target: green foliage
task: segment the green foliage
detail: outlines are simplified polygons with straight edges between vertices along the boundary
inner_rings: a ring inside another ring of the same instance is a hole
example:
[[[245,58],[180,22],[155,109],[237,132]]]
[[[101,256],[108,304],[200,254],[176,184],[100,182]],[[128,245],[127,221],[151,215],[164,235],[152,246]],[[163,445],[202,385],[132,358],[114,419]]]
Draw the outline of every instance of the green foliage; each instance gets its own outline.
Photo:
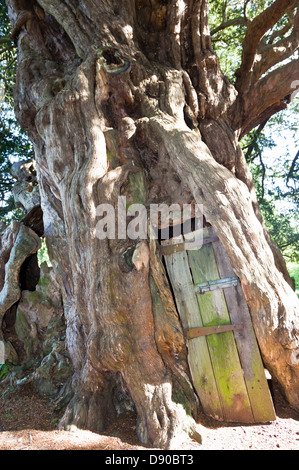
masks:
[[[0,364],[0,382],[6,378],[9,373],[10,373],[9,368],[7,364]]]
[[[299,101],[297,97],[288,109],[278,113],[262,125],[252,131],[242,139],[241,144],[254,178],[259,204],[266,225],[273,239],[279,247],[288,261],[299,262],[299,254],[298,249],[299,235],[298,231],[299,225],[298,213],[299,197],[299,180],[298,123]],[[273,3],[271,0],[210,0],[210,11],[209,20],[212,36],[212,44],[219,58],[223,72],[234,82],[235,78],[235,73],[241,63],[243,41],[248,23],[258,14]],[[290,31],[287,27],[289,18],[286,13],[278,22],[263,38],[264,43],[274,44]]]
[[[18,125],[14,117],[12,110],[8,108],[8,103],[4,102],[0,107],[0,182],[0,220],[6,220],[12,218],[18,218],[22,214],[19,209],[15,208],[11,191],[14,181],[10,173],[11,165],[13,161],[26,160],[32,157],[33,155],[32,147],[26,135]]]
[[[243,39],[246,31],[246,19],[244,22],[221,29],[217,30],[223,24],[241,17],[243,16],[243,1],[215,0],[210,0],[210,7],[209,22],[212,35],[212,44],[219,58],[223,72],[234,82],[235,77],[234,74],[236,69],[239,67],[241,60]]]
[[[7,14],[6,4],[3,0],[0,4],[0,60],[1,64],[0,69],[0,81],[3,85],[5,90],[6,99],[12,107],[13,104],[13,87],[15,82],[16,54],[16,48],[14,42],[10,39],[11,30],[11,26]]]
[[[298,98],[296,98],[288,110],[277,113],[266,124],[254,130],[242,139],[241,144],[254,178],[259,204],[266,225],[273,239],[279,247],[287,260],[299,262],[298,244],[299,240],[299,219],[298,214],[299,198],[298,175],[299,158],[298,151]]]
[[[299,150],[298,146],[299,140],[299,125],[298,121],[299,105],[299,97],[297,96],[290,107],[287,111],[278,113],[272,117],[267,126],[268,133],[275,133],[278,138],[276,140],[279,144],[279,151],[276,161],[272,163],[272,171],[270,177],[269,183],[272,183],[272,192],[269,194],[276,200],[282,200],[288,203],[292,211],[297,215],[299,207]]]
[[[298,250],[299,238],[299,222],[298,217],[294,218],[289,212],[279,212],[271,199],[263,199],[260,203],[260,207],[264,218],[265,224],[269,231],[273,240],[278,246],[286,259],[295,262],[299,262],[299,254]]]
[[[291,277],[293,278],[295,285],[296,292],[298,297],[299,297],[299,265],[298,263],[294,263],[290,262],[288,263],[287,264],[288,270],[290,274]]]
[[[211,31],[213,47],[219,58],[223,72],[234,82],[235,80],[235,72],[240,65],[241,61],[243,42],[247,27],[250,21],[273,3],[273,0],[210,0],[209,24]],[[263,38],[263,42],[273,44],[283,37],[282,28],[288,24],[288,16],[286,13],[269,32]]]
[[[38,258],[38,262],[40,266],[43,262],[46,262],[48,266],[51,266],[51,260],[50,262],[47,246],[45,241],[43,238],[42,243],[42,245],[40,249],[37,254]]]
[[[11,26],[7,14],[5,2],[0,2],[0,92],[5,89],[5,96],[3,102],[0,95],[0,197],[0,220],[7,222],[12,219],[19,219],[23,214],[21,210],[15,208],[11,191],[14,181],[10,173],[11,165],[13,161],[26,160],[33,156],[32,147],[25,133],[18,124],[15,118],[13,110],[13,88],[15,83],[16,51],[15,45],[10,38]]]

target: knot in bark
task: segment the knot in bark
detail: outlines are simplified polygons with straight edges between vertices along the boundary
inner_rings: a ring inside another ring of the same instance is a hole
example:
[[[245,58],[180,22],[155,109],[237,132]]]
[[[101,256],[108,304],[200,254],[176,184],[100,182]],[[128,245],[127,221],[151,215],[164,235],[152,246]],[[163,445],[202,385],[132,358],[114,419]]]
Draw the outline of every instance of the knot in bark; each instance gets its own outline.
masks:
[[[97,54],[99,62],[105,71],[109,74],[113,75],[117,75],[122,73],[126,71],[130,68],[131,63],[129,59],[122,56],[118,50],[112,47],[103,47],[99,49]]]

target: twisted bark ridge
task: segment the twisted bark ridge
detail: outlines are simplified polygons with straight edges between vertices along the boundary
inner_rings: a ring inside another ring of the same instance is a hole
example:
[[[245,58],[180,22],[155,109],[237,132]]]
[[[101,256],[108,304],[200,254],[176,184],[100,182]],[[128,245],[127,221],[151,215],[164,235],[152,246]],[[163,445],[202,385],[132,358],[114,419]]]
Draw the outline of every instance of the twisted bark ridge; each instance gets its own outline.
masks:
[[[2,321],[6,312],[7,312],[17,304],[21,296],[20,272],[25,261],[31,256],[37,252],[41,245],[39,236],[30,228],[15,221],[8,226],[2,226],[0,230],[0,324],[2,327]],[[16,359],[16,354],[10,342],[6,342],[2,332],[2,328],[0,328],[0,341],[3,348],[4,357],[0,360],[12,360]]]
[[[9,308],[19,300],[21,293],[19,278],[20,270],[25,260],[32,254],[36,253],[40,247],[40,239],[36,233],[28,227],[15,222],[4,231],[1,235],[1,266],[0,271],[1,280],[0,303],[0,313],[1,318]]]
[[[46,239],[63,294],[67,324],[67,343],[75,371],[73,379],[74,396],[61,423],[65,427],[74,425],[100,431],[116,416],[115,398],[120,382],[134,403],[138,416],[138,434],[141,440],[162,447],[172,447],[182,427],[190,427],[198,409],[198,402],[189,377],[183,333],[164,270],[155,245],[124,238],[99,240],[96,235],[97,205],[107,203],[117,207],[118,196],[126,196],[127,202],[148,205],[152,203],[190,203],[195,201],[203,205],[205,218],[215,229],[228,253],[235,271],[241,280],[265,363],[281,384],[292,406],[299,407],[298,322],[298,299],[276,266],[283,263],[281,255],[274,255],[258,212],[252,180],[238,144],[239,137],[291,91],[294,65],[287,66],[284,86],[278,87],[274,72],[259,80],[257,55],[259,44],[248,50],[250,39],[258,28],[252,24],[248,29],[248,42],[236,87],[222,74],[217,57],[211,48],[207,0],[135,0],[95,2],[91,1],[7,0],[14,36],[18,43],[18,65],[15,107],[17,117],[31,138],[35,151]],[[278,19],[291,3],[276,0],[281,7],[275,14]],[[265,87],[273,85],[269,97],[264,95]],[[248,82],[248,56],[252,64]],[[297,28],[292,50],[298,42]]]

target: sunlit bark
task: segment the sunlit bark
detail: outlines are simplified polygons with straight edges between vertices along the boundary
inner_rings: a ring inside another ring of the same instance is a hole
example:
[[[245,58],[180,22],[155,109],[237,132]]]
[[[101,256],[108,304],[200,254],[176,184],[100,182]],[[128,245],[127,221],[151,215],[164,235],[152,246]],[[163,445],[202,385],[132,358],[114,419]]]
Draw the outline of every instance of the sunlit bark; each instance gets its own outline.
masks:
[[[260,220],[252,181],[238,143],[244,112],[241,95],[222,73],[210,41],[207,2],[203,0],[181,1],[148,1],[136,0],[95,2],[87,0],[81,2],[40,0],[38,10],[29,2],[7,1],[19,52],[16,94],[16,115],[32,139],[36,157],[45,233],[51,257],[63,292],[67,330],[67,343],[75,371],[73,381],[74,396],[61,423],[65,427],[73,425],[101,431],[116,416],[115,393],[120,384],[134,403],[138,414],[138,434],[141,440],[162,447],[172,447],[182,429],[194,431],[194,423],[186,411],[196,417],[198,402],[192,386],[186,359],[186,347],[181,325],[162,265],[152,244],[127,239],[99,240],[96,233],[98,204],[107,203],[117,208],[118,196],[126,196],[128,203],[139,203],[148,206],[152,203],[189,203],[195,201],[203,205],[205,218],[216,230],[242,283],[265,364],[281,384],[292,406],[298,407],[299,366],[295,359],[298,348],[298,299],[276,266],[283,262],[280,254],[273,254]],[[31,12],[23,23],[24,10]],[[179,395],[184,398],[179,404],[174,397]],[[284,2],[285,9],[291,2]]]

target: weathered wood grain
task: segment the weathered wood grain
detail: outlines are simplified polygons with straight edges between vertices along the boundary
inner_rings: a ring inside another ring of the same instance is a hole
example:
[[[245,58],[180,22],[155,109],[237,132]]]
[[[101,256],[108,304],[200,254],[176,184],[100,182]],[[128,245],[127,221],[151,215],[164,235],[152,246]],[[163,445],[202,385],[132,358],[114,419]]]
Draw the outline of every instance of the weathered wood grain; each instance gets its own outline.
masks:
[[[188,354],[188,360],[194,386],[204,409],[207,414],[221,421],[224,417],[210,356],[206,337],[187,340]],[[165,261],[174,293],[176,303],[184,329],[203,325],[200,312],[188,263],[187,252],[178,252],[165,257]],[[175,238],[166,243],[178,243],[181,239]]]
[[[251,319],[250,314],[242,289],[240,285],[217,289],[203,294],[196,294],[195,285],[206,282],[235,276],[225,249],[210,227],[198,230],[192,233],[162,242],[163,247],[171,247],[183,241],[199,240],[208,238],[212,240],[209,244],[202,243],[202,248],[171,253],[171,250],[164,250],[166,267],[172,286],[176,303],[184,329],[225,325],[243,325],[242,329],[192,338],[186,334],[188,349],[188,360],[193,382],[205,412],[219,420],[242,422],[267,422],[275,419],[275,413]]]
[[[230,332],[219,334],[215,334],[207,336],[207,342],[220,397],[222,405],[224,417],[225,421],[247,422],[249,423],[254,421],[244,379],[243,372],[239,359],[233,333]],[[201,294],[197,294],[197,298],[204,326],[210,326],[222,324],[230,324],[231,322],[224,295],[221,289]],[[207,281],[215,280],[220,278],[212,246],[212,244],[205,245],[199,250],[188,251],[188,258],[194,283],[197,284]],[[207,228],[203,236],[210,236]],[[197,236],[196,231],[193,235]]]
[[[275,413],[270,392],[268,386],[261,357],[256,338],[252,325],[250,314],[242,289],[241,285],[223,289],[231,320],[233,324],[242,323],[243,329],[234,333],[235,339],[244,373],[244,377],[255,421],[262,422],[275,420]],[[234,276],[234,273],[225,250],[220,241],[212,242],[220,277]]]

